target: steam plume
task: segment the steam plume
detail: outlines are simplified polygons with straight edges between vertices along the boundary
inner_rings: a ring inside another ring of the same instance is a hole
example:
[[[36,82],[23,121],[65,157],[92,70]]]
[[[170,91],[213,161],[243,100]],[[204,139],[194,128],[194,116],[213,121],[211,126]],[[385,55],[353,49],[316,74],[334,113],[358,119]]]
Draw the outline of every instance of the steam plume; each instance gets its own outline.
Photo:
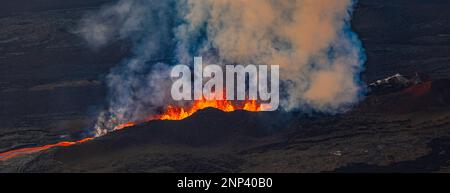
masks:
[[[99,119],[98,128],[104,128],[100,133],[112,129],[113,124],[142,119],[169,102],[170,84],[168,69],[173,64],[192,64],[193,56],[203,56],[208,61],[225,64],[257,64],[280,65],[280,78],[282,82],[282,109],[289,110],[317,111],[328,113],[336,113],[344,111],[351,105],[358,101],[362,91],[359,80],[359,73],[363,70],[364,57],[363,50],[356,34],[351,31],[350,24],[352,10],[355,2],[350,0],[177,0],[160,1],[156,0],[120,0],[115,4],[103,8],[97,13],[87,16],[82,22],[80,31],[85,39],[95,47],[100,47],[116,39],[131,40],[134,46],[132,56],[111,72],[107,79],[110,90],[110,100],[109,109]],[[167,59],[164,64],[157,62],[162,57]]]

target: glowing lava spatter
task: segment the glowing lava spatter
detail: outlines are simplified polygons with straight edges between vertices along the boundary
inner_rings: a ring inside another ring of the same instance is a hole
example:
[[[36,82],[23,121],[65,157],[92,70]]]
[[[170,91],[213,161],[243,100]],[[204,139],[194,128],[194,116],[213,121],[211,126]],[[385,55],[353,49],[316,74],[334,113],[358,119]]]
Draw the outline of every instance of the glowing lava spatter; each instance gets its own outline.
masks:
[[[141,123],[156,120],[182,120],[189,117],[198,111],[204,109],[209,108],[213,108],[218,109],[225,112],[230,112],[238,110],[243,110],[251,112],[258,112],[262,110],[262,105],[258,101],[254,100],[248,100],[240,102],[235,102],[223,100],[208,100],[205,99],[196,101],[192,105],[185,107],[178,107],[173,105],[169,105],[163,113],[155,116],[150,117],[144,121],[140,122],[130,122],[118,125],[113,130],[120,130],[129,127],[134,126]]]
[[[202,100],[196,101],[189,107],[178,107],[169,105],[166,110],[163,114],[157,116],[153,119],[162,120],[181,120],[186,118],[190,116],[199,110],[207,108],[215,108],[221,110],[225,112],[231,112],[237,110],[244,110],[252,112],[256,112],[261,111],[261,105],[255,100],[249,100],[245,101],[240,104],[234,103],[232,101],[218,100],[208,100],[204,99]]]
[[[231,112],[237,110],[243,110],[253,112],[257,112],[262,110],[261,104],[260,104],[255,100],[248,100],[240,102],[236,102],[221,100],[208,100],[204,99],[202,100],[196,101],[191,105],[187,107],[180,107],[169,105],[166,109],[162,114],[150,117],[146,120],[141,122],[131,122],[118,125],[113,130],[120,130],[129,127],[137,125],[137,124],[154,120],[182,120],[192,115],[199,110],[207,108],[215,108],[221,110],[225,112]],[[20,155],[34,153],[56,147],[66,147],[75,145],[83,143],[94,139],[94,137],[90,137],[77,141],[72,142],[68,141],[58,142],[60,143],[46,145],[38,147],[34,147],[18,149],[0,153],[0,162]]]

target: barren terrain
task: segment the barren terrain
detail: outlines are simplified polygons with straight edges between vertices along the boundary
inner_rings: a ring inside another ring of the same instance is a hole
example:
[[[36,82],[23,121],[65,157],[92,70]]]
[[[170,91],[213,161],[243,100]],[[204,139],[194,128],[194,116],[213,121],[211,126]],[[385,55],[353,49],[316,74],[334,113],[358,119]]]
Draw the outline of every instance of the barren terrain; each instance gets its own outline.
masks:
[[[347,113],[339,115],[325,115],[294,113],[257,113],[241,112],[225,113],[210,109],[206,109],[183,121],[156,121],[119,131],[87,143],[67,148],[57,148],[0,162],[0,172],[266,172],[362,172],[366,171],[383,172],[448,172],[450,157],[450,82],[450,25],[450,2],[443,0],[361,0],[356,8],[353,21],[353,27],[362,40],[367,54],[366,70],[361,78],[368,83],[398,73],[411,76],[417,72],[424,73],[431,77],[432,81],[394,92],[368,95],[364,100]],[[77,26],[83,15],[100,7],[106,0],[61,1],[53,0],[38,1],[6,0],[0,7],[0,124],[0,152],[23,147],[32,147],[67,140],[77,140],[94,124],[98,110],[104,107],[106,99],[105,75],[129,53],[128,42],[116,41],[99,50],[90,49],[78,35]]]

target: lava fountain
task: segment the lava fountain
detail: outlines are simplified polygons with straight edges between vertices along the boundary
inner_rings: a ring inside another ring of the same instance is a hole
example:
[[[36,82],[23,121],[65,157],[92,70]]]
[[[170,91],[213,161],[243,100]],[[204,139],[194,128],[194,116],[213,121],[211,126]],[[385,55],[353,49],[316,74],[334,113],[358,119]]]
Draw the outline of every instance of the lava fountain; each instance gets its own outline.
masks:
[[[237,102],[222,100],[209,100],[204,99],[196,101],[191,105],[186,107],[182,107],[171,105],[169,105],[163,113],[158,115],[149,117],[147,120],[139,122],[130,122],[121,124],[116,126],[113,130],[119,130],[134,126],[141,123],[157,120],[182,120],[189,117],[198,111],[203,109],[210,108],[215,108],[221,110],[225,112],[232,112],[238,110],[243,110],[251,112],[258,112],[262,110],[261,104],[255,100],[246,100],[241,102]],[[95,137],[89,137],[76,141],[64,141],[53,144],[50,144],[37,147],[30,147],[17,149],[4,152],[0,153],[0,161],[3,161],[22,155],[34,153],[58,147],[67,147],[72,146],[90,141],[95,139]]]

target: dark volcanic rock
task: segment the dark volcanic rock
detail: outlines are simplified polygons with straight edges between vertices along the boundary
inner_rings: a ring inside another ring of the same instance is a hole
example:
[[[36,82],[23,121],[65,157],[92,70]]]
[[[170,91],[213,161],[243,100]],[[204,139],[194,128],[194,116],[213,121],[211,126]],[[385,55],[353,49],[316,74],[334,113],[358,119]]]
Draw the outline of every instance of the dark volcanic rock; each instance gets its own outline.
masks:
[[[450,128],[450,84],[447,80],[450,76],[450,0],[359,0],[351,24],[362,40],[368,59],[363,79],[370,82],[398,73],[411,77],[417,72],[427,73],[433,80],[367,96],[365,100],[350,111],[340,115],[290,115],[294,119],[285,119],[286,114],[247,113],[243,112],[225,113],[209,109],[198,113],[192,117],[182,121],[156,121],[113,133],[78,146],[54,149],[13,159],[0,163],[1,172],[200,172],[302,172],[343,171],[445,171],[448,159],[448,139]],[[43,145],[63,140],[95,123],[95,111],[106,101],[106,87],[102,81],[105,75],[125,57],[130,53],[127,42],[114,42],[100,50],[87,49],[87,45],[73,30],[85,12],[94,11],[109,0],[4,0],[0,7],[0,138],[0,150]]]
[[[353,163],[343,167],[336,169],[335,172],[356,173],[366,173],[370,172],[387,173],[398,172],[407,173],[428,172],[432,172],[439,171],[442,167],[446,168],[450,166],[450,138],[446,137],[433,140],[429,143],[429,147],[433,150],[429,154],[425,155],[414,160],[398,162],[385,166],[381,166],[364,163]]]
[[[434,109],[450,108],[450,79],[439,79],[441,80],[428,81],[424,82],[404,88],[399,91],[381,94],[374,94],[367,97],[356,109],[367,112],[380,112],[389,115],[401,113],[410,113],[418,111],[423,111],[427,110],[431,111]]]
[[[91,142],[74,147],[73,150],[79,152],[89,152],[98,149],[99,153],[107,151],[115,151],[135,146],[162,145],[205,148],[224,147],[244,147],[251,146],[254,141],[283,131],[284,128],[288,128],[289,120],[285,114],[280,112],[263,112],[255,113],[243,111],[237,111],[228,113],[215,109],[205,109],[198,112],[189,118],[179,121],[154,121],[110,133]],[[70,149],[67,154],[73,154]]]
[[[397,73],[413,77],[416,72],[423,72],[435,78],[450,78],[450,12],[446,11],[450,8],[450,1],[443,0],[359,0],[352,22],[353,27],[361,38],[367,53],[368,60],[366,65],[365,78],[369,83]]]

